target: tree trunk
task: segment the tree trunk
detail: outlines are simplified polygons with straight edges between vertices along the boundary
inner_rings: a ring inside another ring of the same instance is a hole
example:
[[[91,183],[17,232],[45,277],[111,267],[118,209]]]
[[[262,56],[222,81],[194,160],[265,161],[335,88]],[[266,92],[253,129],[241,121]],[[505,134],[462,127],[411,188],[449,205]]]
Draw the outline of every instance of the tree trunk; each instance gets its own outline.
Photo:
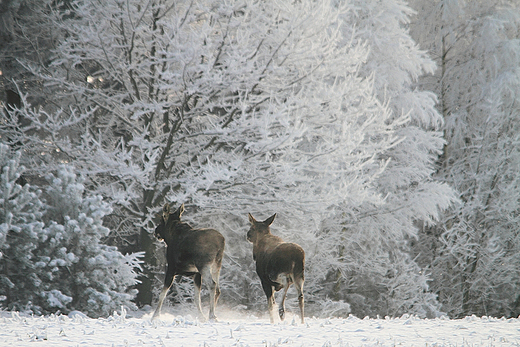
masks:
[[[477,267],[478,255],[469,259],[468,264],[469,262],[469,268],[465,270],[462,275],[462,312],[463,316],[469,316],[477,313],[477,309],[474,302],[473,298],[471,294],[471,280],[475,271]]]
[[[136,303],[139,307],[152,304],[152,286],[154,278],[153,268],[157,265],[157,261],[154,255],[155,246],[151,236],[145,228],[141,228],[140,237],[139,239],[140,249],[145,252],[143,268],[142,272],[138,279],[142,282],[137,285],[138,293],[136,299]]]
[[[138,279],[142,282],[137,285],[138,293],[136,299],[136,304],[140,307],[147,305],[151,305],[153,297],[152,292],[154,280],[154,274],[153,270],[157,265],[157,260],[155,254],[155,246],[153,236],[145,228],[141,228],[139,240],[139,247],[140,251],[144,251],[145,253],[143,261],[142,272]],[[145,214],[152,205],[153,198],[155,194],[155,190],[148,190],[144,192],[143,201],[143,214]]]

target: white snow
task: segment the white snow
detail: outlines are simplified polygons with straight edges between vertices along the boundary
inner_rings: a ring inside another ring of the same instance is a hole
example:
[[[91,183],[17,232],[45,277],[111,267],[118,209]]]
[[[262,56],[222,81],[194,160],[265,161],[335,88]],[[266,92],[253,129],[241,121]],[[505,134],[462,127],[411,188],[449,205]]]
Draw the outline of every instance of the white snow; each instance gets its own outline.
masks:
[[[159,319],[152,322],[150,313],[143,314],[140,318],[127,316],[125,311],[117,313],[107,318],[92,319],[79,312],[75,312],[69,315],[33,316],[25,316],[15,312],[2,311],[0,315],[0,346],[180,346],[188,347],[255,346],[267,347],[312,346],[326,347],[339,346],[520,346],[520,318],[512,319],[483,317],[479,318],[474,316],[456,320],[444,318],[432,319],[422,319],[406,316],[393,319],[360,319],[355,317],[322,319],[306,317],[306,324],[298,324],[298,317],[289,314],[285,322],[270,324],[267,315],[261,317],[230,311],[224,313],[220,312],[220,322],[202,322],[188,315],[180,316],[163,313]]]

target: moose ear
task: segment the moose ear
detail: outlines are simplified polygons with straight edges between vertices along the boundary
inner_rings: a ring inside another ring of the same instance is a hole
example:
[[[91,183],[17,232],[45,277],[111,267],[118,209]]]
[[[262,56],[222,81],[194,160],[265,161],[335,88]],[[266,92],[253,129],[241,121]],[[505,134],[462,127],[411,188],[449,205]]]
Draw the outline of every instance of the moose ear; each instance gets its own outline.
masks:
[[[182,204],[181,205],[178,210],[179,210],[179,217],[184,213],[185,209],[184,203]]]
[[[249,221],[252,225],[253,224],[257,222],[253,216],[249,213],[248,214]]]
[[[263,222],[264,223],[268,225],[269,227],[272,224],[276,216],[276,213],[274,214]]]
[[[162,216],[164,221],[166,222],[168,219],[170,214],[171,208],[169,204],[170,203],[166,203],[163,207],[162,212]]]
[[[180,218],[183,212],[185,211],[184,204],[180,204],[182,205],[173,213],[173,218],[176,220],[180,220]]]

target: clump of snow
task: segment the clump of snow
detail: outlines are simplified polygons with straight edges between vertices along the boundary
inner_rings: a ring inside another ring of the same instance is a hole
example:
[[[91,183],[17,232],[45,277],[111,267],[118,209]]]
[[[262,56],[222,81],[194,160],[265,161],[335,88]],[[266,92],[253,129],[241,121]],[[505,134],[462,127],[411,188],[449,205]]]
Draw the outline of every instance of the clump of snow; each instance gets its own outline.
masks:
[[[143,313],[141,317],[127,317],[125,310],[106,318],[91,319],[79,311],[72,312],[68,315],[28,316],[14,312],[0,311],[0,341],[7,346],[25,345],[27,342],[38,341],[38,346],[75,346],[79,345],[122,346],[182,346],[186,347],[211,346],[339,346],[520,346],[520,318],[512,319],[473,316],[455,320],[446,318],[424,319],[406,315],[399,318],[371,319],[360,319],[355,317],[322,319],[307,317],[305,324],[300,324],[297,316],[289,314],[285,322],[270,325],[267,315],[260,317],[231,311],[221,312],[219,322],[203,322],[189,315],[179,316],[163,313],[159,319],[151,322],[151,313]]]

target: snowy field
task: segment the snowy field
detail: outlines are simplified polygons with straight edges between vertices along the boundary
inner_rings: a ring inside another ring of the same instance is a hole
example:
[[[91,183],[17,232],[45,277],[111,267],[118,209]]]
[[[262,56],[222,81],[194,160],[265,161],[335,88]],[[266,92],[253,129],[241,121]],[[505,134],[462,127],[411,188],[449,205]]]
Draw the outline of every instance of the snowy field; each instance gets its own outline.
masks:
[[[304,325],[298,323],[298,317],[289,315],[285,322],[271,325],[267,317],[248,316],[234,312],[220,313],[220,321],[203,323],[189,315],[177,316],[167,313],[162,315],[159,320],[151,322],[149,313],[139,318],[119,312],[107,318],[91,319],[80,313],[59,316],[33,317],[5,311],[0,313],[0,346],[173,346],[197,347],[246,346],[279,347],[292,346],[317,346],[321,347],[342,346],[520,346],[520,319],[505,319],[468,317],[460,320],[438,319],[426,320],[413,317],[403,317],[395,319],[359,319],[352,316],[344,319],[333,318],[327,319],[307,318]]]

